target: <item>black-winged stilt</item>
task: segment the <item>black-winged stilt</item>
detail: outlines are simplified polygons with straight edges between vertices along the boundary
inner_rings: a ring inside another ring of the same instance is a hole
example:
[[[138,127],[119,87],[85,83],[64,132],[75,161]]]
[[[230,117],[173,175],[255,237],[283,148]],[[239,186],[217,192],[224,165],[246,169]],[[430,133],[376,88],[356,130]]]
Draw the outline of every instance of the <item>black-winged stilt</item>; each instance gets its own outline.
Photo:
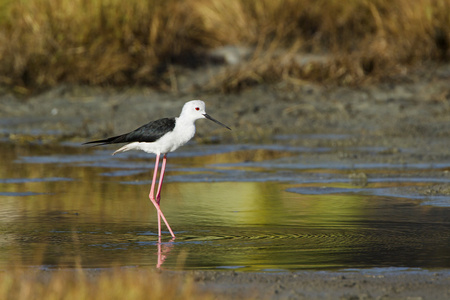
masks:
[[[127,143],[112,154],[132,150],[141,150],[150,153],[156,154],[156,159],[152,182],[149,197],[156,209],[158,214],[158,236],[161,237],[161,217],[173,238],[175,236],[160,208],[161,190],[166,165],[167,153],[172,152],[188,142],[195,135],[195,121],[198,119],[206,118],[230,130],[232,129],[210,116],[205,112],[205,103],[200,100],[193,100],[184,104],[182,111],[179,117],[165,118],[150,122],[128,133],[100,140],[92,141],[83,144],[99,144],[95,146],[119,143]],[[160,156],[163,153],[163,157],[156,197],[154,195]]]

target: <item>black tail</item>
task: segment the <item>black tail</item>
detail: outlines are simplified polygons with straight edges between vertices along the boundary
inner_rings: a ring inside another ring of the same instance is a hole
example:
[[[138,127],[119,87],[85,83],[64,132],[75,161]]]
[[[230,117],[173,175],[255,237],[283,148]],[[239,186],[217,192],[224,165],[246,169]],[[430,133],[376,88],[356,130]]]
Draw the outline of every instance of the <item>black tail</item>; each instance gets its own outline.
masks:
[[[123,143],[125,138],[126,134],[122,135],[116,136],[100,140],[91,141],[83,143],[83,145],[90,144],[97,144],[92,146],[99,146],[111,144],[118,143]]]

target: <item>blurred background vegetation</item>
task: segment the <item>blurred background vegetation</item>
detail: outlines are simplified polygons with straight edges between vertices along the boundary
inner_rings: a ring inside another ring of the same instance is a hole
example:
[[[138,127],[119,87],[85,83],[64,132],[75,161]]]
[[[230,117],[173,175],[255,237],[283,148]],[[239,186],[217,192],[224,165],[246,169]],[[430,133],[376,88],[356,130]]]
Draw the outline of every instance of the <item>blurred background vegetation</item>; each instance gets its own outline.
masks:
[[[378,80],[396,74],[405,74],[413,66],[447,61],[450,57],[450,1],[446,0],[230,0],[50,0],[0,0],[0,85],[29,89],[42,89],[62,83],[97,85],[149,85],[163,89],[180,68],[198,68],[216,63],[208,54],[213,49],[229,45],[241,47],[248,50],[249,55],[237,64],[228,66],[211,78],[205,88],[223,91],[235,91],[251,85],[274,82],[285,79],[297,82],[309,81],[342,84],[356,84]]]

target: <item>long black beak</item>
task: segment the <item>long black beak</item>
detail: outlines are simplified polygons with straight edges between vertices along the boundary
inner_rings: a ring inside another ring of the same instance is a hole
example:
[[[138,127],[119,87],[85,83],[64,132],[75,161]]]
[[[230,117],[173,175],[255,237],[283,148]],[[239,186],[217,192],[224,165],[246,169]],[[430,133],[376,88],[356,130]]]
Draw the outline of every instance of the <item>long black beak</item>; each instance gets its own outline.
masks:
[[[206,113],[202,115],[206,116],[204,117],[226,128],[230,130],[231,130],[231,128],[220,122],[213,118],[207,114]]]

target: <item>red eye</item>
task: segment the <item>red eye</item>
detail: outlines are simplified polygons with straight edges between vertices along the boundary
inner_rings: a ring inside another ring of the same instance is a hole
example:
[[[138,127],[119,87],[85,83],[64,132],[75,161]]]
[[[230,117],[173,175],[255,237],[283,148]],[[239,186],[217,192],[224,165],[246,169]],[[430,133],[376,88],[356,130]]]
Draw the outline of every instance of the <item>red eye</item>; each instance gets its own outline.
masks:
[[[201,109],[198,107],[196,107],[195,110],[199,111]]]

